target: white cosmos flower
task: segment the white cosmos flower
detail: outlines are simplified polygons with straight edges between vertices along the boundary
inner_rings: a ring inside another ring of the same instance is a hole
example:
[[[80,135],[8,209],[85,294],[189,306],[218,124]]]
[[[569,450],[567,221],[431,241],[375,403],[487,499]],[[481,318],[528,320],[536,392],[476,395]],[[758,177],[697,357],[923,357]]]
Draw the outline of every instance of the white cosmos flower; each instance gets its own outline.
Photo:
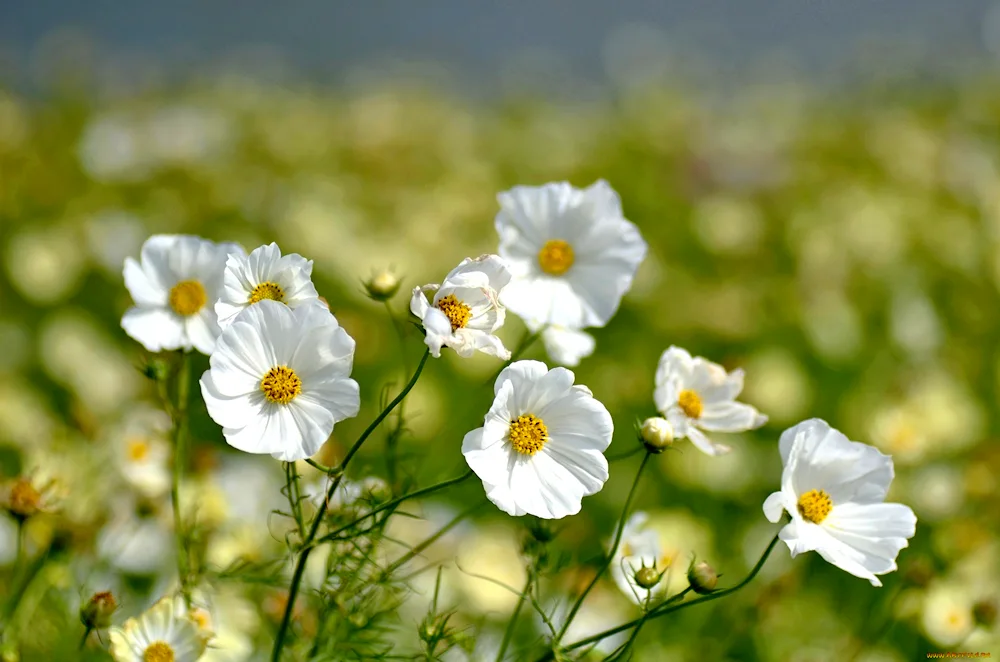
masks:
[[[624,218],[619,197],[606,181],[600,180],[585,189],[577,189],[565,182],[551,183],[538,187],[519,186],[498,195],[500,209],[494,222],[500,239],[499,254],[508,261],[513,279],[502,296],[503,303],[523,319],[538,323],[548,323],[576,329],[604,326],[616,312],[622,297],[630,288],[636,270],[645,257],[647,246],[637,227]]]
[[[596,343],[594,337],[584,331],[568,327],[550,324],[542,324],[526,319],[527,328],[533,333],[541,332],[541,337],[548,355],[557,364],[569,367],[576,367],[582,359],[591,355],[595,349]]]
[[[201,388],[210,416],[222,427],[227,443],[240,450],[252,453],[270,453],[274,458],[289,461],[304,459],[316,453],[332,432],[335,423],[356,416],[360,403],[358,384],[350,377],[356,343],[339,325],[334,316],[319,301],[293,309],[274,301],[264,300],[247,309],[221,334],[216,351],[210,356],[210,369],[201,377]]]
[[[711,441],[703,432],[741,432],[761,427],[769,420],[752,406],[734,401],[743,388],[743,371],[738,369],[729,374],[719,365],[700,357],[694,358],[684,349],[672,345],[661,356],[656,373],[654,399],[657,408],[672,424],[676,438],[687,437],[700,450],[709,455],[721,455],[731,450],[728,446]]]
[[[896,570],[896,556],[915,532],[916,517],[910,508],[901,504],[883,502],[894,474],[892,459],[871,446],[852,441],[820,419],[809,419],[787,430],[780,437],[779,448],[784,466],[781,490],[770,495],[763,505],[764,514],[772,523],[779,520],[784,509],[792,518],[778,535],[787,544],[793,557],[803,552],[816,551],[827,561],[855,576],[867,579],[875,586],[882,586],[877,576]]]
[[[205,354],[211,354],[220,331],[213,304],[219,298],[227,256],[231,253],[243,254],[243,249],[238,244],[230,243],[217,244],[198,237],[186,235],[153,235],[143,244],[139,261],[126,257],[123,274],[125,283],[136,305],[124,313],[121,324],[126,333],[151,352],[194,348]]]
[[[498,294],[509,282],[510,274],[504,261],[496,255],[484,255],[475,259],[467,258],[448,274],[441,285],[433,284],[415,288],[411,294],[410,311],[421,320],[425,330],[425,341],[433,356],[437,358],[443,346],[452,347],[460,357],[469,358],[477,351],[506,360],[510,358],[510,353],[495,334],[505,321],[505,310],[498,300]],[[429,302],[427,294],[434,294]]]
[[[318,294],[311,280],[313,262],[295,253],[282,256],[278,244],[273,243],[259,247],[246,256],[239,254],[230,255],[225,266],[223,285],[219,300],[214,304],[220,327],[226,328],[242,310],[253,304],[265,299],[277,301],[294,308],[305,302],[318,300]]]
[[[643,567],[653,567],[657,572],[664,573],[672,566],[673,556],[666,553],[661,546],[659,534],[646,526],[649,518],[646,512],[636,512],[626,521],[619,546],[612,556],[610,571],[613,579],[618,587],[629,599],[637,604],[643,604],[649,599],[655,600],[666,593],[669,582],[665,574],[652,589],[641,588],[636,581],[636,572]],[[609,539],[608,547],[614,541]]]
[[[495,400],[485,419],[485,425],[466,434],[461,448],[469,465],[482,481],[489,499],[502,510],[513,516],[529,514],[548,519],[557,519],[580,512],[582,498],[600,491],[608,477],[608,464],[603,452],[612,441],[613,421],[605,406],[595,399],[587,387],[574,384],[574,373],[564,368],[549,369],[539,361],[517,361],[503,370],[495,382]]]
[[[122,628],[111,628],[110,633],[110,652],[115,662],[196,662],[205,651],[206,643],[195,622],[178,614],[178,610],[172,598],[164,598],[137,618],[128,619]]]
[[[142,495],[154,499],[165,494],[170,488],[171,475],[170,470],[170,447],[167,440],[172,425],[169,416],[161,410],[140,408],[131,413],[125,423],[118,439],[115,456],[116,462],[125,480]]]

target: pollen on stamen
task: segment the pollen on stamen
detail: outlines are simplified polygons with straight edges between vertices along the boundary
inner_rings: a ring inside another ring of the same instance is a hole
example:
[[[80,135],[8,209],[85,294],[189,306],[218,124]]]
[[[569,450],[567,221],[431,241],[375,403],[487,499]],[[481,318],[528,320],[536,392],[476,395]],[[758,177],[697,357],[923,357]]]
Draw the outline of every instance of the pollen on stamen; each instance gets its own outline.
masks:
[[[521,454],[531,456],[543,448],[548,439],[547,429],[543,421],[531,414],[525,414],[511,421],[508,436],[514,450]]]
[[[812,523],[819,524],[824,521],[831,511],[833,505],[830,497],[824,490],[811,490],[804,493],[800,496],[797,504],[797,508],[802,518]]]
[[[542,271],[547,274],[556,276],[565,274],[573,265],[575,260],[574,252],[572,246],[564,240],[560,239],[553,239],[547,241],[539,251],[538,256],[539,265]]]
[[[180,281],[170,290],[168,301],[171,308],[179,315],[187,317],[198,313],[205,305],[207,301],[207,294],[204,287],[199,281],[194,280]]]
[[[284,303],[285,295],[283,288],[276,283],[268,281],[256,285],[249,295],[248,304],[255,304],[262,300],[271,300]]]
[[[176,658],[173,648],[165,642],[161,641],[156,641],[147,647],[143,653],[143,662],[175,662]]]
[[[696,419],[701,417],[703,410],[703,403],[700,396],[696,391],[689,389],[682,389],[678,395],[678,405],[687,417]]]
[[[456,298],[452,293],[438,300],[436,307],[442,311],[450,321],[453,331],[466,326],[472,317],[471,308],[467,305]]]
[[[262,378],[260,387],[268,401],[277,404],[287,404],[300,394],[302,389],[301,380],[292,369],[286,366],[277,366],[271,368]]]

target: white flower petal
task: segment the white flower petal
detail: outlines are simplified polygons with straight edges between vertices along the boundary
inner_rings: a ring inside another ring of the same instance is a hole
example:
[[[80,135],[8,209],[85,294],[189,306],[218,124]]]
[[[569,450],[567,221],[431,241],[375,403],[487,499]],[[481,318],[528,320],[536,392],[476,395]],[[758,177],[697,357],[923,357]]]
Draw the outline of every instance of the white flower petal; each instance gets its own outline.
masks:
[[[581,359],[590,356],[594,351],[596,344],[595,338],[586,332],[566,327],[546,326],[542,333],[542,337],[547,354],[555,363],[569,367],[577,366]]]
[[[700,450],[708,455],[715,456],[726,454],[731,451],[731,447],[724,444],[717,443],[712,441],[699,430],[693,426],[688,426],[685,436]],[[678,426],[675,426],[675,432],[679,437]]]
[[[707,431],[730,432],[739,432],[759,428],[767,422],[767,417],[762,415],[753,406],[733,401],[704,404],[703,414],[695,421],[698,427]]]
[[[164,350],[171,350],[185,348],[186,340],[182,319],[165,308],[141,308],[135,307],[127,310],[121,321],[122,328],[129,336],[140,343],[150,352],[158,352]]]
[[[138,262],[131,258],[125,258],[123,274],[125,284],[133,300],[141,307],[166,307],[168,300],[169,288],[155,277],[150,277],[143,269]]]
[[[785,500],[783,492],[777,491],[768,496],[763,505],[763,511],[768,521],[776,524],[784,511],[784,506]]]

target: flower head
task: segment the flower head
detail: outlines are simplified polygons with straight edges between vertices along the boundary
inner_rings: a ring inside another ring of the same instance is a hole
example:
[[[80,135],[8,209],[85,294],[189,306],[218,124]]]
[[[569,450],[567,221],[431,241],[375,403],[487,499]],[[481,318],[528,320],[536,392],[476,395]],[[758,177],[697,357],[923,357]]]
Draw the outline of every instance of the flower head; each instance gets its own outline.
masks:
[[[44,484],[39,484],[32,476],[19,476],[3,485],[0,489],[0,507],[7,511],[17,520],[23,521],[41,513],[50,512],[55,509],[57,499],[55,495],[55,481],[50,481]]]
[[[883,503],[893,476],[893,460],[870,446],[852,441],[822,420],[810,419],[787,430],[780,437],[779,448],[784,466],[781,490],[770,495],[763,505],[765,515],[772,522],[777,522],[785,510],[792,520],[778,533],[794,555],[815,550],[827,561],[855,576],[867,579],[875,586],[882,586],[877,576],[896,570],[896,557],[915,531],[916,517],[910,508],[901,504]]]
[[[355,343],[328,310],[317,302],[293,308],[266,299],[245,310],[220,336],[217,350],[210,356],[210,369],[201,377],[201,388],[210,416],[222,427],[227,443],[240,450],[253,453],[271,453],[273,457],[286,461],[304,459],[316,453],[332,432],[335,423],[357,415],[360,404],[358,384],[351,378]]]
[[[125,283],[136,305],[124,313],[121,324],[126,333],[151,352],[194,348],[205,354],[211,354],[220,331],[214,306],[222,288],[223,273],[228,253],[243,254],[243,249],[239,245],[230,243],[218,244],[198,237],[186,235],[153,235],[143,244],[139,261],[126,257],[123,274]]]
[[[262,300],[274,300],[294,308],[305,302],[315,301],[319,296],[311,280],[313,263],[297,254],[282,255],[278,245],[273,243],[259,247],[246,256],[241,253],[231,254],[226,261],[222,289],[215,307],[220,327],[225,328],[232,323],[238,314],[248,307]]]
[[[499,254],[508,261],[513,279],[502,297],[504,304],[525,320],[577,329],[604,326],[616,312],[622,297],[630,288],[636,270],[645,257],[648,248],[636,227],[624,218],[619,197],[606,181],[600,180],[585,189],[577,189],[565,182],[551,183],[538,187],[519,186],[497,195],[500,209],[494,222],[500,239]]]
[[[410,305],[411,312],[421,320],[426,333],[425,341],[434,357],[439,357],[441,348],[448,345],[464,358],[471,357],[476,350],[506,360],[511,356],[495,333],[505,322],[505,310],[498,300],[498,294],[509,282],[510,274],[503,260],[495,255],[485,255],[474,259],[467,258],[448,274],[441,285],[427,285],[413,289]],[[432,299],[428,301],[427,294],[432,294]]]
[[[461,448],[469,465],[482,481],[489,499],[502,510],[513,516],[529,514],[546,519],[557,519],[580,512],[582,498],[600,491],[608,477],[608,464],[602,452],[611,444],[613,424],[610,414],[585,386],[574,384],[575,374],[564,368],[548,369],[544,363],[533,361],[517,361],[503,370],[495,382],[495,400],[485,419],[485,425],[466,434]]]
[[[118,607],[117,602],[113,595],[110,591],[96,592],[88,601],[81,606],[80,615],[81,622],[89,629],[102,629],[106,628],[110,625],[112,616]]]
[[[369,280],[364,283],[364,286],[368,295],[372,300],[380,302],[385,302],[391,299],[396,294],[400,287],[401,281],[394,271],[390,269],[384,269],[373,274]]]
[[[662,354],[656,373],[654,399],[657,408],[670,422],[677,438],[687,437],[700,450],[710,455],[719,455],[729,452],[729,447],[710,440],[703,432],[740,432],[758,428],[767,422],[767,416],[761,414],[752,406],[734,401],[743,388],[743,371],[738,369],[728,374],[724,368],[701,357],[693,357],[684,349],[672,346]]]
[[[116,662],[194,662],[205,652],[206,641],[200,636],[198,627],[192,620],[178,615],[174,600],[170,598],[163,598],[141,616],[126,621],[123,628],[112,628],[110,632],[111,647],[110,652]]]
[[[130,414],[118,436],[115,451],[115,462],[126,482],[144,496],[154,499],[166,493],[170,488],[170,448],[167,442],[167,437],[172,425],[170,418],[163,411],[140,408]]]

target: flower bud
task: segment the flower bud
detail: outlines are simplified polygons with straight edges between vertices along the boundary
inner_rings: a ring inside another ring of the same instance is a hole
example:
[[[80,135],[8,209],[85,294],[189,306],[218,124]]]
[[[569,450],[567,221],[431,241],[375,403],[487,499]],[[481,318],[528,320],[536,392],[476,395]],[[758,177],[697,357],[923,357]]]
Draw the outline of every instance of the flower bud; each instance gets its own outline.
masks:
[[[707,594],[711,593],[715,590],[718,580],[718,576],[713,568],[707,562],[695,562],[693,559],[687,575],[691,587],[696,593],[703,594]]]
[[[972,611],[975,622],[983,627],[990,628],[996,623],[998,612],[998,606],[996,600],[984,599],[977,602],[973,605]]]
[[[637,585],[643,589],[650,590],[658,584],[662,576],[662,573],[657,572],[654,567],[643,566],[639,570],[635,572],[634,578]]]
[[[393,297],[399,289],[401,284],[400,280],[391,270],[382,270],[374,275],[364,284],[369,297],[376,301],[381,302],[387,301]]]
[[[142,372],[148,379],[159,382],[166,380],[169,375],[169,367],[167,363],[163,358],[157,357],[151,357],[146,364],[142,366]]]
[[[109,627],[111,623],[111,618],[118,606],[113,594],[109,591],[95,593],[80,609],[80,619],[84,626],[89,629],[103,629]]]
[[[673,428],[669,421],[660,417],[653,417],[645,420],[641,427],[640,433],[641,439],[649,453],[661,453],[673,444],[674,436]]]

